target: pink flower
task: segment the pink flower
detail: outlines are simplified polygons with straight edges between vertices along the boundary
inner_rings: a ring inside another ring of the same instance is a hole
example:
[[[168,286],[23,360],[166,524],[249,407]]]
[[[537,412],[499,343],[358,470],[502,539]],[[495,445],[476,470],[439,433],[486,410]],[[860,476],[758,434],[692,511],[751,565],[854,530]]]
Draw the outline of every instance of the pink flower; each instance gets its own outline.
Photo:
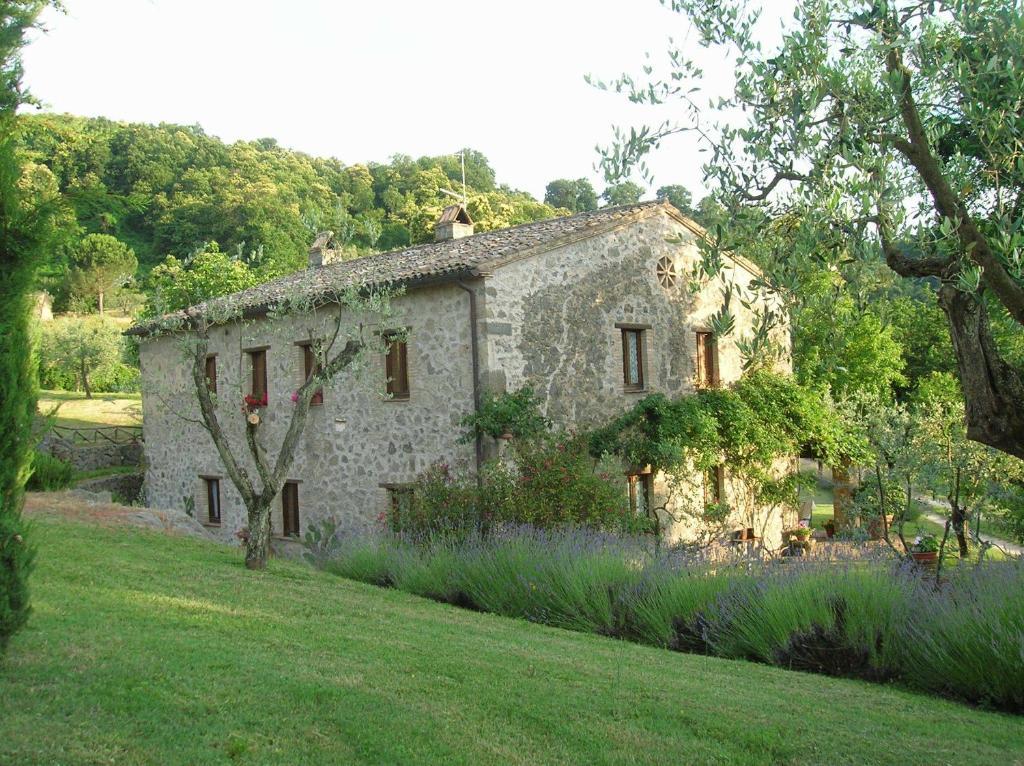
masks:
[[[291,394],[291,400],[293,403],[297,403],[299,399],[299,395],[297,390]]]

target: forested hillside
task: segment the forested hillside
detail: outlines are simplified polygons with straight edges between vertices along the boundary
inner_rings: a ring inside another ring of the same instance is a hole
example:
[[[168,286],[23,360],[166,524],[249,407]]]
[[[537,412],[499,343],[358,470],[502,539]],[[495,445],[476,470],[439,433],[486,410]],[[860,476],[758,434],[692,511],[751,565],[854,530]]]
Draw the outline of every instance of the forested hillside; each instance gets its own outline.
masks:
[[[172,255],[171,273],[192,255],[216,241],[220,252],[235,256],[256,271],[248,279],[263,279],[304,267],[307,249],[315,232],[330,228],[353,255],[396,248],[429,240],[440,210],[451,201],[440,189],[461,190],[462,174],[458,155],[418,158],[395,154],[388,164],[346,165],[337,159],[316,157],[282,148],[272,139],[226,144],[197,126],[128,124],[97,118],[44,114],[25,118],[23,141],[31,160],[49,167],[70,205],[74,220],[63,227],[63,242],[53,251],[44,271],[46,286],[66,305],[76,250],[86,234],[108,234],[131,248],[137,260],[136,286],[149,292],[153,291],[152,269]],[[479,232],[556,216],[561,211],[524,193],[499,184],[485,156],[471,149],[465,152],[469,208]]]

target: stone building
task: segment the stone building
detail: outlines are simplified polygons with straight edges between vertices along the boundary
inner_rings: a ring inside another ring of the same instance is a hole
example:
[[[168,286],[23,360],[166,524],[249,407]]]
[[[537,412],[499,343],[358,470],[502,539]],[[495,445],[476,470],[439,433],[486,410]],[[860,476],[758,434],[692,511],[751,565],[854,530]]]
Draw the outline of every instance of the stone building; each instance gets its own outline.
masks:
[[[458,205],[447,208],[437,227],[437,241],[400,251],[335,262],[328,236],[314,242],[308,269],[232,296],[257,317],[289,291],[316,293],[324,283],[405,285],[406,292],[395,300],[395,329],[406,330],[406,343],[396,343],[354,382],[343,374],[323,391],[322,402],[312,408],[291,475],[272,517],[275,536],[295,535],[325,516],[347,523],[370,523],[391,506],[419,473],[439,460],[471,469],[482,458],[472,444],[462,443],[460,423],[486,388],[497,393],[530,385],[541,397],[548,417],[561,427],[588,426],[616,416],[653,391],[675,396],[740,377],[741,358],[732,338],[713,338],[708,321],[722,303],[718,284],[693,293],[686,276],[698,256],[696,241],[703,231],[666,202],[646,202],[475,234],[469,216]],[[141,353],[148,500],[158,507],[194,506],[197,517],[227,539],[246,523],[244,506],[224,473],[212,441],[200,425],[189,365],[174,337],[151,335],[141,326]],[[288,421],[291,395],[305,378],[304,333],[297,318],[284,317],[226,324],[211,333],[212,364],[222,406],[234,407],[243,395],[264,386],[268,402],[262,433],[268,444],[279,445]],[[623,474],[623,485],[638,504],[659,491],[658,476]],[[726,278],[743,286],[756,277],[756,267],[737,257],[726,260]],[[750,327],[753,317],[736,304],[737,336]],[[238,431],[230,434],[244,452],[241,417],[222,418]],[[685,537],[685,529],[674,529],[671,537]]]

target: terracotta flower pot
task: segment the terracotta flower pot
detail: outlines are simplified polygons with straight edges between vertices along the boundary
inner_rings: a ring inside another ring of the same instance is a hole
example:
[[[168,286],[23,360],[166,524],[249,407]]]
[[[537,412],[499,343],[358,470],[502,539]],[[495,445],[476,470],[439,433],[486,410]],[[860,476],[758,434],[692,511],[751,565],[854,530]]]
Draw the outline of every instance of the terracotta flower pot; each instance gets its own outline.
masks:
[[[938,557],[938,551],[920,551],[918,552],[911,552],[911,556],[915,562],[925,566],[933,566],[936,564]]]

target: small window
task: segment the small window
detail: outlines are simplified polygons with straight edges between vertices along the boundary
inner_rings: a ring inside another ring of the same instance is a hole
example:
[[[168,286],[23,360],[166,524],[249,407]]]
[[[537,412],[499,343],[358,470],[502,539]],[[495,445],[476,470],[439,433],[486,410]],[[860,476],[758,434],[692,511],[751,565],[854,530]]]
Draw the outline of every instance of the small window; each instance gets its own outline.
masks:
[[[221,524],[220,480],[217,478],[203,478],[206,486],[207,506],[207,522],[210,524]]]
[[[704,497],[705,505],[710,505],[722,503],[725,497],[724,486],[724,466],[719,465],[705,471],[704,482]]]
[[[283,536],[287,537],[298,537],[300,533],[299,511],[298,482],[289,481],[284,484],[282,491]]]
[[[400,526],[401,519],[411,510],[414,496],[414,489],[410,486],[389,486],[387,488],[392,525]]]
[[[630,510],[634,515],[649,516],[652,508],[651,502],[653,495],[653,480],[650,472],[627,474]]]
[[[251,393],[252,397],[259,401],[266,403],[268,395],[267,366],[267,353],[266,349],[253,350],[248,352],[250,357],[252,374],[251,389]]]
[[[622,328],[623,369],[625,390],[639,391],[644,389],[643,348],[643,330],[631,328]]]
[[[407,360],[407,344],[398,333],[391,333],[383,335],[388,347],[385,362],[386,384],[388,394],[394,399],[409,399],[410,391]]]
[[[716,387],[720,384],[718,364],[717,342],[713,333],[699,330],[696,334],[696,345],[697,349],[696,368],[697,372],[696,380],[698,387]]]
[[[217,394],[217,376],[216,355],[210,355],[206,356],[205,367],[205,374],[208,390],[213,394]]]
[[[668,256],[664,256],[658,260],[656,268],[656,277],[663,288],[675,288],[677,281],[677,275],[674,260]]]
[[[300,344],[303,355],[304,374],[303,381],[307,381],[315,372],[319,372],[320,368],[320,364],[316,357],[312,344],[308,343]],[[316,390],[311,400],[311,405],[321,405],[323,402],[323,388],[321,387]]]

